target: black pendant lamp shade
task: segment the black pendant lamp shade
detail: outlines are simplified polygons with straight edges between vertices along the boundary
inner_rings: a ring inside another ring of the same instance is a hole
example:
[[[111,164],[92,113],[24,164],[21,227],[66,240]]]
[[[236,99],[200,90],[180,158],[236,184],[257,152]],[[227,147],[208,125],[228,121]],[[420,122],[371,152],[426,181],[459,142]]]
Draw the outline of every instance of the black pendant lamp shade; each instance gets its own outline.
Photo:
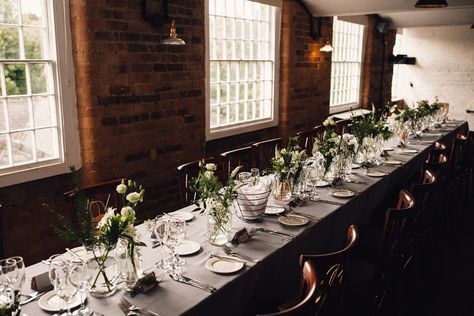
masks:
[[[448,6],[448,4],[446,0],[417,0],[415,7],[420,8],[442,8]]]

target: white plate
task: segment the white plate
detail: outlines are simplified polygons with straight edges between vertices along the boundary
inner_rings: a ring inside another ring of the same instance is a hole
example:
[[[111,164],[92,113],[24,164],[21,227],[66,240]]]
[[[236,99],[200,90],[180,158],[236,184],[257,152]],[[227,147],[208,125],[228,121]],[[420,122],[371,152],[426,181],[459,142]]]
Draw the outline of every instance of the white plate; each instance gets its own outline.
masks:
[[[56,294],[54,290],[46,293],[39,299],[38,304],[40,308],[46,311],[53,312],[57,312],[61,310],[61,306],[63,305],[63,301],[60,297],[56,295]],[[70,303],[70,308],[74,308],[80,305],[81,303],[81,296],[79,291],[78,291],[73,298],[71,304]]]
[[[402,165],[403,163],[402,161],[396,160],[385,160],[384,163],[388,165]]]
[[[193,254],[197,252],[201,249],[201,245],[198,243],[194,241],[188,240],[183,240],[180,245],[178,245],[175,249],[176,253],[181,256],[184,256]]]
[[[215,257],[208,259],[205,264],[206,268],[211,271],[216,273],[223,274],[228,274],[236,272],[240,270],[244,267],[244,263],[236,260],[227,260]]]
[[[382,177],[386,175],[386,173],[378,171],[369,171],[371,172],[366,172],[365,174],[370,177]]]
[[[309,221],[308,219],[300,216],[294,215],[290,215],[286,216],[282,216],[278,217],[278,220],[281,224],[289,226],[302,226],[306,225]]]
[[[194,217],[194,215],[190,212],[175,211],[167,214],[170,215],[174,217],[180,219],[178,220],[187,221],[185,222],[192,220]]]
[[[265,210],[265,214],[272,215],[280,214],[281,213],[285,211],[285,208],[283,206],[273,205],[267,205]]]
[[[355,195],[355,192],[351,190],[345,189],[332,189],[334,190],[330,190],[329,194],[335,197],[343,198],[347,198],[351,197]]]
[[[79,246],[71,249],[70,250],[74,253],[80,258],[87,258],[87,251],[83,246]],[[67,260],[73,262],[81,262],[77,257],[73,255],[68,252],[67,252],[63,254],[63,257]]]
[[[403,153],[413,154],[418,153],[418,151],[414,149],[404,149],[400,151]]]
[[[420,140],[417,142],[424,144],[430,144],[434,142],[433,140]]]
[[[326,181],[322,180],[318,180],[315,184],[316,187],[325,187],[330,185],[330,183]]]
[[[383,150],[386,151],[392,151],[395,149],[391,147],[384,147]]]
[[[352,169],[355,169],[360,168],[361,165],[356,163],[353,163],[352,165]]]

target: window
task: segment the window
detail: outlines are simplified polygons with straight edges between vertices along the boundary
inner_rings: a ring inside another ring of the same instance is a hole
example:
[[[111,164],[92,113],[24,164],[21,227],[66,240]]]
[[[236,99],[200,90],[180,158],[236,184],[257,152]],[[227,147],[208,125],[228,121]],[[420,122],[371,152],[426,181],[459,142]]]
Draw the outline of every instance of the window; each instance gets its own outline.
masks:
[[[336,111],[341,110],[345,110],[351,107],[359,106],[360,95],[361,75],[361,69],[363,46],[364,26],[359,24],[342,21],[334,17],[333,30],[333,46],[331,72],[330,107],[337,107]]]
[[[73,73],[68,67],[72,67],[71,47],[65,41],[71,36],[66,27],[67,1],[39,0],[1,0],[0,5],[0,187],[66,172],[69,165],[76,165],[80,163]],[[63,128],[68,125],[68,132]]]
[[[208,140],[277,125],[277,87],[278,69],[277,64],[278,56],[280,19],[279,12],[280,1],[272,0],[208,0],[208,42],[209,62],[207,66],[207,127],[206,136]]]
[[[400,69],[398,68],[402,65],[398,64],[394,64],[393,67],[392,88],[391,92],[391,96],[392,100],[397,100],[401,97],[399,94],[398,87],[399,75]],[[402,38],[403,38],[402,34],[396,34],[395,44],[393,48],[393,55],[403,54],[402,51]]]

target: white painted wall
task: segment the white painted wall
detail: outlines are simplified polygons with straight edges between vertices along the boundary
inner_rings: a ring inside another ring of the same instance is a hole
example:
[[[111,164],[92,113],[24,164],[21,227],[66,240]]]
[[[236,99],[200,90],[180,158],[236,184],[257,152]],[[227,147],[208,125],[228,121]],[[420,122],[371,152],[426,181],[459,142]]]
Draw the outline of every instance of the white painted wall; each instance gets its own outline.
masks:
[[[418,100],[423,99],[434,100],[435,95],[443,102],[450,102],[450,117],[469,120],[470,130],[474,130],[474,113],[470,114],[466,113],[466,109],[474,110],[474,30],[468,25],[457,25],[454,26],[416,27],[403,29],[402,47],[401,51],[411,57],[417,57],[416,65],[400,65],[398,79],[398,96],[402,97],[406,103],[411,105]],[[409,86],[411,81],[413,84],[413,88]]]

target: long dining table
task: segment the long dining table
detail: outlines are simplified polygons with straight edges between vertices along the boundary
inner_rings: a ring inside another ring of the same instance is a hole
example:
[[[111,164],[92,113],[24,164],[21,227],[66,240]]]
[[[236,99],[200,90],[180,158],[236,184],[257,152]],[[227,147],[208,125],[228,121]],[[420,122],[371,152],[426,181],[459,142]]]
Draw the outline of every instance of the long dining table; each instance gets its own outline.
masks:
[[[329,194],[330,188],[318,188],[318,193],[323,202],[308,201],[294,209],[315,219],[302,227],[290,227],[281,225],[275,216],[265,216],[262,222],[255,223],[243,222],[234,213],[233,226],[235,230],[244,227],[250,229],[258,226],[293,235],[293,238],[258,231],[246,242],[235,246],[235,250],[247,256],[259,259],[258,263],[247,262],[243,269],[233,274],[217,274],[206,269],[205,264],[209,258],[206,253],[224,254],[221,248],[209,244],[206,233],[207,220],[205,216],[194,213],[194,219],[187,224],[186,239],[198,242],[203,249],[194,255],[182,257],[185,261],[182,274],[214,286],[218,290],[212,294],[198,288],[174,281],[168,276],[155,269],[158,275],[163,277],[156,289],[132,298],[122,290],[107,298],[95,298],[88,295],[87,304],[101,315],[123,315],[118,305],[123,295],[132,303],[155,312],[162,316],[175,315],[254,315],[265,303],[287,299],[297,293],[300,284],[299,255],[305,253],[322,253],[339,249],[344,245],[348,226],[352,224],[360,225],[367,222],[375,209],[389,196],[393,196],[419,174],[421,166],[434,142],[439,141],[449,144],[458,132],[465,132],[469,129],[467,123],[462,121],[449,121],[447,126],[440,129],[435,129],[418,139],[411,138],[407,148],[417,150],[415,154],[402,153],[394,140],[386,146],[392,146],[394,150],[388,152],[389,158],[401,161],[401,165],[379,165],[376,169],[385,172],[387,176],[376,178],[367,176],[361,168],[353,170],[353,178],[359,180],[343,185],[357,193],[350,199],[335,198]],[[152,247],[145,226],[142,224],[137,227],[148,246],[143,248],[143,269],[151,271],[159,257],[160,249]],[[30,293],[29,285],[32,277],[48,270],[48,265],[40,262],[26,268],[27,278],[22,293]],[[36,300],[21,307],[22,311],[30,316],[50,315],[39,307]],[[192,212],[194,205],[179,210],[185,212]],[[324,200],[338,201],[340,205],[324,203]]]

